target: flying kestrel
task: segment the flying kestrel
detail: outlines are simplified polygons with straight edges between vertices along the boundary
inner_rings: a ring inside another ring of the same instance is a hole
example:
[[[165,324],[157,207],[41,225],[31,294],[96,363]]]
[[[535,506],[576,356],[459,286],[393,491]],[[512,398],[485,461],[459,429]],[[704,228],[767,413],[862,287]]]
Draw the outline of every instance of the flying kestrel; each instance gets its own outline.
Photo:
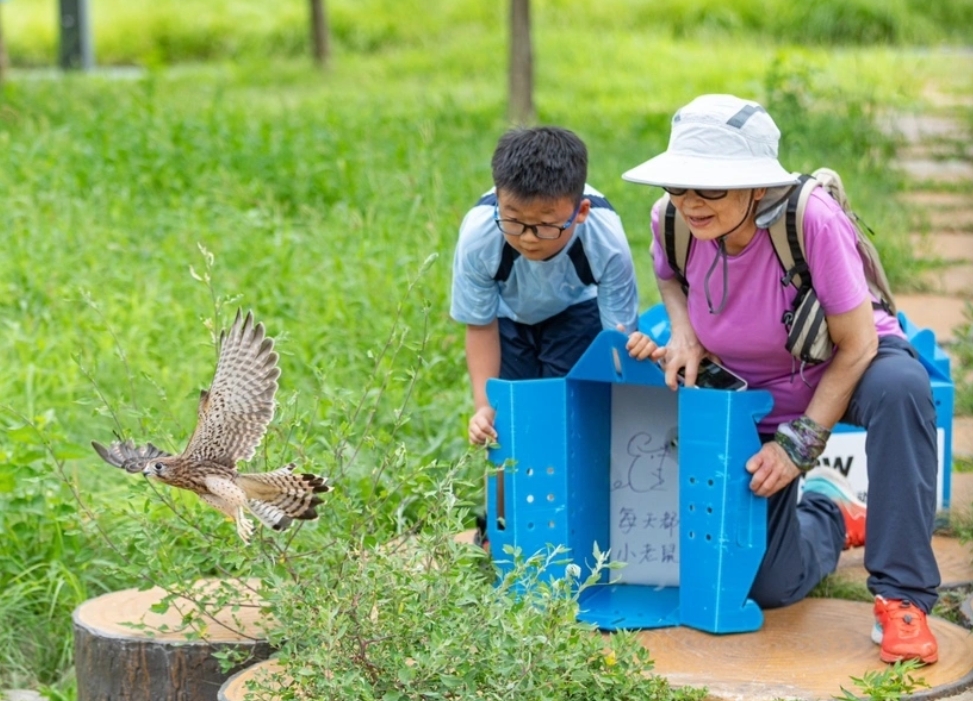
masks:
[[[238,535],[248,543],[254,527],[245,514],[250,512],[263,524],[277,531],[286,529],[294,519],[317,519],[315,507],[322,502],[318,494],[331,491],[324,478],[311,474],[293,474],[296,464],[292,463],[268,473],[241,474],[235,464],[252,458],[274,414],[274,398],[280,373],[273,339],[266,337],[263,324],[254,324],[251,312],[245,318],[238,312],[232,328],[221,333],[219,359],[210,389],[201,391],[196,427],[185,450],[180,455],[171,455],[150,443],[138,447],[130,440],[114,442],[108,447],[93,441],[92,446],[105,461],[130,473],[140,473],[172,486],[190,490],[235,521]]]

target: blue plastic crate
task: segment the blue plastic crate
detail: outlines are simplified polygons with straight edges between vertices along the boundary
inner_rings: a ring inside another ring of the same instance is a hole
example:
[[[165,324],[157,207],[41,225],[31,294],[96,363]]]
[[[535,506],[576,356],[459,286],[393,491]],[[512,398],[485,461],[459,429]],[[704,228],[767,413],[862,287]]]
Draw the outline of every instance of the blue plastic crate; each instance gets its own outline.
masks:
[[[607,580],[583,592],[580,618],[606,630],[686,625],[717,634],[758,630],[763,613],[747,596],[766,546],[766,500],[751,495],[744,462],[760,448],[755,424],[773,405],[769,393],[761,391],[733,392],[680,388],[676,397],[675,438],[678,443],[677,488],[668,504],[655,495],[659,513],[638,515],[645,522],[667,518],[676,557],[664,565],[677,568],[678,583],[611,583]],[[654,363],[632,361],[625,350],[626,337],[619,332],[603,331],[566,378],[511,382],[491,379],[487,387],[502,444],[490,453],[496,465],[514,464],[488,480],[488,532],[494,557],[501,570],[510,567],[504,546],[515,546],[527,555],[559,545],[566,548],[572,561],[584,568],[595,547],[614,550],[612,531],[619,537],[618,513],[612,513],[612,400],[621,387],[641,387],[647,408],[655,402],[673,402],[661,371]],[[650,542],[640,552],[650,552]]]
[[[566,378],[512,382],[489,380],[487,394],[497,411],[496,424],[502,443],[489,454],[497,466],[512,465],[487,481],[488,533],[494,558],[501,571],[510,567],[504,548],[512,545],[528,555],[562,545],[573,562],[584,568],[596,545],[602,550],[619,550],[618,513],[612,513],[612,481],[613,399],[635,387],[647,407],[674,402],[655,363],[632,361],[625,350],[626,336],[615,331],[602,332]],[[606,630],[684,625],[715,633],[751,632],[762,625],[762,612],[747,596],[766,547],[766,500],[752,495],[744,462],[760,448],[755,424],[772,408],[772,397],[765,391],[732,392],[681,388],[675,399],[678,485],[664,514],[676,514],[677,581],[609,583],[606,573],[602,583],[583,592],[581,619]],[[919,330],[901,313],[900,322],[930,375],[940,437],[940,504],[949,506],[953,397],[948,359],[929,330]],[[658,304],[641,315],[640,329],[662,344],[668,341],[669,323],[663,306]],[[865,434],[860,428],[839,424],[835,434]]]

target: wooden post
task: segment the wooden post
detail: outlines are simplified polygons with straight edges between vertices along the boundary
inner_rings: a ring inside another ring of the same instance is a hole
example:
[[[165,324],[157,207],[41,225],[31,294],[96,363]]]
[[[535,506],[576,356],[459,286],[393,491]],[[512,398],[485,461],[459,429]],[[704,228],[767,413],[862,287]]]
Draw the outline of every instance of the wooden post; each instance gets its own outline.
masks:
[[[59,64],[63,70],[79,70],[88,71],[94,67],[94,56],[89,7],[89,0],[59,0],[60,37],[59,56]]]
[[[259,601],[249,592],[242,593],[239,605],[229,605],[205,618],[206,629],[196,630],[183,625],[183,615],[196,609],[189,600],[177,599],[162,615],[152,612],[152,606],[161,601],[166,593],[160,588],[144,591],[129,589],[110,593],[85,602],[74,611],[75,659],[78,701],[216,701],[220,686],[232,675],[249,664],[268,658],[273,651],[266,640],[267,621],[261,620]],[[223,674],[213,652],[230,647],[247,653],[250,659],[243,665]]]
[[[528,124],[534,120],[535,116],[533,100],[533,62],[529,5],[531,0],[511,0],[510,9],[509,92],[508,117],[513,123]]]
[[[311,12],[311,32],[313,57],[316,64],[325,66],[330,56],[329,32],[325,0],[310,0]]]

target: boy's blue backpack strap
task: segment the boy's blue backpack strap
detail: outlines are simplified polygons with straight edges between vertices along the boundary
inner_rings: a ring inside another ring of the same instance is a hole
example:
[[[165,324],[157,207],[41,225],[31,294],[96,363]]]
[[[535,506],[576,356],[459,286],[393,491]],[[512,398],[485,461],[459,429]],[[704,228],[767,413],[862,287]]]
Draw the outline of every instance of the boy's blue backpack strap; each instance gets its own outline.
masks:
[[[504,241],[501,253],[501,259],[497,270],[494,276],[494,280],[498,282],[504,282],[509,278],[515,261],[520,255],[510,244]]]
[[[577,238],[568,250],[568,254],[575,268],[577,274],[581,282],[586,286],[597,284],[597,280],[595,280],[592,270],[580,238]]]
[[[576,239],[569,249],[568,254],[580,280],[586,287],[597,283],[593,273],[582,243],[580,239]],[[500,263],[493,279],[498,282],[504,282],[509,278],[515,261],[521,254],[505,241],[502,248]]]

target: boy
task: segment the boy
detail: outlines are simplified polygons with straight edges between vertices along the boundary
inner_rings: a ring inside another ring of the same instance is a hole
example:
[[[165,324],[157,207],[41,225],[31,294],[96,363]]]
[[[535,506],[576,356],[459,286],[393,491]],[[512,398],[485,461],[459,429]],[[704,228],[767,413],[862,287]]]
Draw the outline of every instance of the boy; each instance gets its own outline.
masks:
[[[492,161],[494,189],[482,196],[462,221],[453,267],[451,317],[466,325],[466,355],[473,391],[475,411],[469,422],[469,440],[476,445],[496,440],[494,412],[487,399],[485,386],[488,378],[521,379],[565,376],[602,328],[634,332],[637,324],[638,297],[632,257],[619,216],[601,194],[587,185],[587,147],[573,132],[553,126],[511,130],[499,139]]]

